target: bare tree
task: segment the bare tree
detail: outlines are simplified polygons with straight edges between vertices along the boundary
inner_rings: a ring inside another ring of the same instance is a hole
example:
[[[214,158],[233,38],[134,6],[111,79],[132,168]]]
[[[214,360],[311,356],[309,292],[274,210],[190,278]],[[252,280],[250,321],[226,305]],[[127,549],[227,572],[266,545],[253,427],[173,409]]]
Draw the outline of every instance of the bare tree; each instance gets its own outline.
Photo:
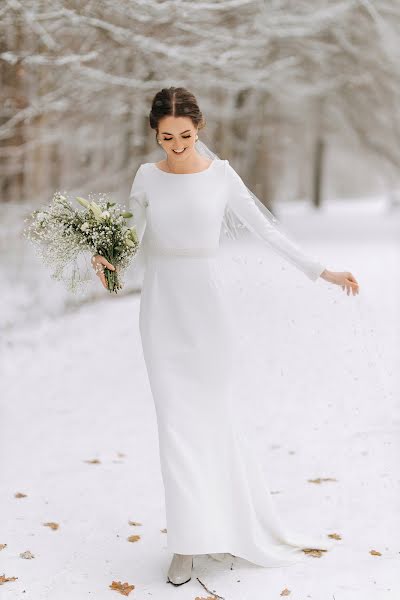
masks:
[[[148,127],[147,113],[152,95],[163,86],[182,85],[194,90],[208,119],[207,140],[217,151],[237,163],[246,179],[269,206],[280,194],[290,162],[293,195],[312,193],[316,204],[321,204],[325,149],[332,139],[351,145],[394,175],[400,162],[399,129],[399,76],[398,69],[400,5],[387,0],[373,3],[368,0],[344,0],[334,3],[327,0],[272,0],[266,4],[255,0],[221,0],[217,2],[157,0],[123,2],[67,0],[5,0],[0,10],[1,64],[0,153],[1,196],[3,201],[48,195],[54,188],[120,192],[126,191],[138,162],[152,160],[158,151]]]

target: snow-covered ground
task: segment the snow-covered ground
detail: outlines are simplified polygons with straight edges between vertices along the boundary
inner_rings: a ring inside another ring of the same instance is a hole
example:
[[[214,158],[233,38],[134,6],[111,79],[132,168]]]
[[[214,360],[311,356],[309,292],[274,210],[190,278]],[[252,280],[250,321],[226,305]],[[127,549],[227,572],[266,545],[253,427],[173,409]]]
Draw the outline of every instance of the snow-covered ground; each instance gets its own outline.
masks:
[[[0,575],[19,578],[0,586],[4,598],[41,600],[102,599],[118,597],[109,587],[113,580],[135,585],[129,598],[189,599],[213,597],[200,583],[227,600],[273,600],[287,587],[293,600],[376,600],[400,598],[400,567],[399,394],[400,303],[399,244],[400,213],[385,213],[379,203],[330,204],[318,215],[290,205],[280,215],[305,248],[334,270],[351,270],[360,283],[360,296],[347,296],[340,288],[319,280],[315,283],[275,255],[262,255],[259,248],[237,245],[234,256],[225,259],[224,280],[238,316],[237,410],[262,462],[275,501],[288,526],[315,534],[322,530],[341,535],[333,550],[318,558],[309,556],[305,563],[277,569],[263,569],[238,558],[221,564],[206,556],[196,556],[192,581],[177,588],[165,582],[171,555],[167,552],[163,490],[159,463],[156,418],[141,349],[138,325],[139,298],[132,277],[123,295],[110,297],[97,282],[84,304],[70,299],[40,266],[32,273],[30,253],[10,252],[8,265],[2,264],[3,300],[1,448],[2,543]],[[35,556],[29,560],[18,556],[28,550]],[[336,479],[319,483],[308,482],[319,477]],[[134,533],[141,536],[137,542],[126,541]],[[43,523],[58,522],[56,531]]]

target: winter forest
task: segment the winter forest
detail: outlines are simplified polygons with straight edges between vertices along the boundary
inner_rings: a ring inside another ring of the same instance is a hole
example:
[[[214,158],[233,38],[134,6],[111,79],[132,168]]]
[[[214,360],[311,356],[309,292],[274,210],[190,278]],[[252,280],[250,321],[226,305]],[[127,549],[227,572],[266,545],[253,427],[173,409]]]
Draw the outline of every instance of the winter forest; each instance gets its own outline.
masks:
[[[179,597],[189,600],[270,600],[286,595],[294,600],[395,600],[400,594],[399,442],[400,276],[400,1],[396,0],[85,0],[2,0],[0,7],[0,143],[1,404],[0,451],[2,514],[0,585],[6,599],[49,600],[108,598],[118,593],[138,599]],[[310,557],[307,567],[258,570],[202,556],[191,582],[177,590],[164,583],[170,557],[166,551],[163,488],[159,467],[156,421],[137,328],[141,286],[133,263],[119,297],[109,297],[95,275],[82,295],[74,295],[52,277],[23,235],[26,218],[59,191],[82,197],[102,191],[128,208],[133,176],[141,163],[160,161],[164,155],[148,122],[151,102],[157,90],[180,85],[194,92],[207,123],[198,135],[219,157],[228,159],[245,182],[302,245],[335,271],[350,270],[361,283],[360,298],[348,297],[338,286],[310,283],[278,257],[270,255],[267,270],[258,250],[243,240],[224,270],[227,288],[237,304],[239,338],[238,389],[243,401],[238,409],[251,431],[278,506],[293,525],[327,527],[338,542],[334,552]],[[249,404],[248,381],[280,401],[266,405],[264,396]]]
[[[259,194],[271,205],[275,200],[307,196],[317,204],[327,196],[358,195],[373,191],[391,194],[398,185],[399,147],[399,50],[400,6],[394,1],[289,2],[285,0],[266,2],[236,0],[215,2],[51,2],[6,0],[1,10],[1,202],[21,202],[50,194],[55,187],[98,188],[125,193],[138,160],[151,159],[155,149],[147,121],[149,102],[154,91],[173,81],[182,82],[202,98],[202,110],[208,117],[207,138],[221,155],[234,157]]]

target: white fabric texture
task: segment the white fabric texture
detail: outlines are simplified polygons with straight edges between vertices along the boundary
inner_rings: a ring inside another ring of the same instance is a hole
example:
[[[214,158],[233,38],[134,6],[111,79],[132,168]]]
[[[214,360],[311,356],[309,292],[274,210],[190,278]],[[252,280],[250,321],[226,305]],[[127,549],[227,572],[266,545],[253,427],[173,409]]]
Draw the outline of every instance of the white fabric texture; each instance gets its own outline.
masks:
[[[275,230],[256,207],[241,178],[226,160],[215,159],[208,168],[198,173],[176,174],[162,171],[153,163],[143,163],[137,171],[131,188],[130,199],[142,251],[145,255],[145,268],[140,301],[139,325],[144,357],[157,416],[161,469],[165,492],[168,549],[173,553],[188,554],[229,553],[266,567],[283,566],[302,561],[306,555],[301,548],[329,549],[334,545],[324,536],[297,536],[286,531],[276,510],[258,458],[245,434],[236,423],[232,408],[233,315],[220,283],[220,273],[217,260],[222,220],[227,203],[251,230],[314,282],[326,267]]]

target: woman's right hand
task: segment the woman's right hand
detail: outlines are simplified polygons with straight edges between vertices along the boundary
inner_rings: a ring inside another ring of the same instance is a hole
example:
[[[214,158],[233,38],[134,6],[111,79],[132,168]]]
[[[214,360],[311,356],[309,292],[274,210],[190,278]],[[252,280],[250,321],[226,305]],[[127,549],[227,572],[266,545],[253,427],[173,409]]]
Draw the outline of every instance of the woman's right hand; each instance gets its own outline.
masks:
[[[104,287],[108,290],[108,288],[104,273],[104,266],[111,270],[115,270],[115,267],[101,255],[97,254],[92,257],[91,262],[96,274],[100,279]]]

